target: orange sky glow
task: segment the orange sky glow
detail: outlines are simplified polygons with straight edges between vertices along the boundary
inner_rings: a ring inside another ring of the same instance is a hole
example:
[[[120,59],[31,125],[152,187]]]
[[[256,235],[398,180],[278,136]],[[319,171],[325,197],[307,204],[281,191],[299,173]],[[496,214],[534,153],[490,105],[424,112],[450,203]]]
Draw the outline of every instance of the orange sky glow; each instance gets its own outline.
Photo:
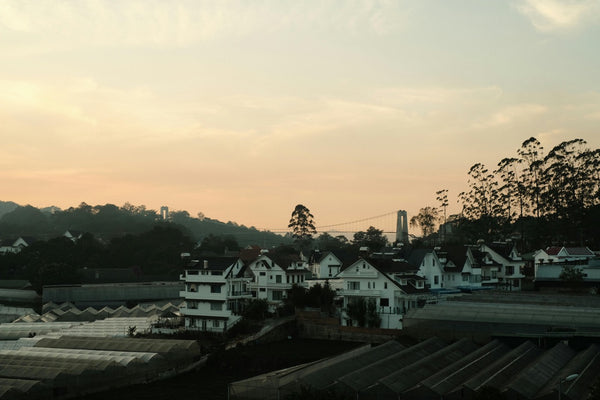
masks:
[[[162,206],[264,229],[285,229],[295,204],[302,203],[313,212],[317,227],[357,220],[405,208],[410,217],[426,206],[437,206],[435,191],[449,189],[450,213],[458,212],[457,194],[466,188],[468,168],[479,161],[493,169],[502,158],[514,156],[523,141],[534,135],[547,151],[562,141],[582,137],[592,149],[600,147],[600,51],[600,1],[518,0],[503,2],[458,1],[444,10],[438,1],[268,1],[257,4],[244,1],[54,1],[26,2],[9,0],[0,3],[0,158],[1,200],[43,207],[130,203],[157,210]]]

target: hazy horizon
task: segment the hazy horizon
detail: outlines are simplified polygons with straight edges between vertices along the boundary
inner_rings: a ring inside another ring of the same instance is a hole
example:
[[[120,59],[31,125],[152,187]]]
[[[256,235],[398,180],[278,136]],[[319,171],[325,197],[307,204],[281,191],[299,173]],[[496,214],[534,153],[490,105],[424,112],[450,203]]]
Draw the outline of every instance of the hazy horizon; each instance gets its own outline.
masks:
[[[449,189],[450,213],[458,213],[457,194],[466,188],[468,167],[480,161],[492,170],[503,157],[513,157],[523,141],[533,136],[540,140],[546,151],[565,140],[583,138],[591,149],[600,147],[600,54],[597,50],[600,33],[600,0],[518,0],[495,2],[454,1],[451,7],[440,1],[268,1],[255,4],[242,1],[81,0],[77,2],[8,0],[0,4],[0,61],[0,123],[3,127],[0,160],[3,200],[40,207],[130,203],[157,210],[163,205],[227,222],[272,229],[285,227],[296,204],[308,206],[320,226],[356,220],[403,209],[414,216],[422,206],[437,206],[435,191]]]

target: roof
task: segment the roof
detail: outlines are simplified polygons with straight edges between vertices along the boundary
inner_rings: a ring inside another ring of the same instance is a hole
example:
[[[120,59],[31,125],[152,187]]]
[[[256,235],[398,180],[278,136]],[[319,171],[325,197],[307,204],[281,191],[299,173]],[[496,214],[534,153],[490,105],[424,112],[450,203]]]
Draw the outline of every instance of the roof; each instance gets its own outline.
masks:
[[[433,249],[413,249],[410,253],[407,258],[407,262],[412,265],[418,268],[420,267],[426,255],[433,252]]]
[[[554,246],[552,247],[550,247],[546,248],[545,252],[549,255],[558,255],[558,254],[562,248],[563,247]]]
[[[257,259],[261,254],[261,248],[257,246],[253,246],[246,248],[242,249],[239,253],[239,258],[245,263],[249,263]]]
[[[205,269],[215,271],[224,271],[239,259],[236,257],[205,257],[200,260],[192,260],[186,269]],[[207,265],[207,268],[204,268],[205,261]]]
[[[349,398],[411,398],[415,399],[452,398],[474,398],[488,387],[506,394],[506,398],[518,397],[524,399],[556,398],[558,380],[575,373],[579,374],[578,378],[562,385],[562,392],[572,399],[585,399],[589,393],[591,385],[600,377],[600,346],[594,345],[579,351],[570,348],[562,343],[544,351],[529,340],[514,348],[499,341],[492,341],[485,345],[479,345],[468,339],[463,339],[449,344],[438,338],[432,338],[408,348],[392,341],[368,350],[354,350],[345,354],[313,363],[297,366],[292,377],[275,380],[266,379],[266,374],[230,384],[234,393],[253,390],[258,396],[252,398],[266,398],[265,393],[276,388],[278,393],[290,393],[301,390],[302,386],[310,386],[316,390],[332,390]],[[274,376],[280,371],[273,371],[267,375]],[[292,371],[288,368],[280,372]]]
[[[595,256],[595,253],[590,250],[589,248],[585,247],[564,247],[565,251],[570,255],[575,256]]]
[[[511,242],[494,242],[486,245],[488,246],[488,247],[503,257],[509,260],[512,258],[510,256],[515,244]]]
[[[467,260],[468,247],[460,245],[445,245],[440,250],[436,250],[436,254],[437,254],[439,258],[446,258],[446,265],[444,268],[444,272],[462,272],[463,269]],[[455,265],[453,267],[447,266],[450,261]]]

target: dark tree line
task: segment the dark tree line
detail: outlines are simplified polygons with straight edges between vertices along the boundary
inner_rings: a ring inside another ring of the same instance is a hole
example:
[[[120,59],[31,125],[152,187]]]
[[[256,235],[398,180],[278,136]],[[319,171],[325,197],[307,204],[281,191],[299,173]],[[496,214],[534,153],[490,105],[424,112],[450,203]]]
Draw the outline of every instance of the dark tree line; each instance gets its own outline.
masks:
[[[552,243],[568,243],[597,246],[600,239],[598,224],[600,220],[600,149],[590,149],[583,139],[575,139],[562,142],[546,153],[540,142],[532,137],[523,142],[516,156],[502,159],[493,171],[480,163],[473,165],[468,172],[468,190],[459,194],[462,210],[458,232],[465,239],[500,239],[512,235],[521,238],[523,247],[529,249]]]
[[[37,291],[44,285],[77,283],[81,281],[81,271],[85,268],[131,268],[137,271],[141,276],[145,276],[177,279],[178,275],[185,264],[180,253],[189,251],[193,246],[193,241],[175,225],[164,223],[138,235],[129,234],[114,238],[107,243],[100,242],[90,233],[84,234],[76,243],[65,237],[59,237],[44,241],[37,241],[15,254],[10,253],[0,257],[0,279],[28,279]]]
[[[107,240],[128,234],[139,234],[149,230],[158,223],[164,222],[159,214],[154,210],[148,209],[143,205],[137,206],[127,203],[120,207],[112,204],[92,206],[82,202],[78,207],[71,207],[65,210],[55,210],[51,212],[30,206],[18,206],[13,203],[0,202],[6,207],[0,208],[3,212],[0,217],[0,239],[15,239],[19,236],[29,236],[41,239],[48,239],[59,236],[71,229],[94,234],[94,236]],[[243,246],[251,244],[259,244],[265,246],[271,246],[289,242],[286,238],[270,232],[260,231],[253,227],[247,227],[230,221],[226,223],[206,217],[200,213],[197,218],[192,216],[186,211],[171,211],[169,221],[175,224],[189,236],[198,242],[209,235],[228,235],[232,237]]]

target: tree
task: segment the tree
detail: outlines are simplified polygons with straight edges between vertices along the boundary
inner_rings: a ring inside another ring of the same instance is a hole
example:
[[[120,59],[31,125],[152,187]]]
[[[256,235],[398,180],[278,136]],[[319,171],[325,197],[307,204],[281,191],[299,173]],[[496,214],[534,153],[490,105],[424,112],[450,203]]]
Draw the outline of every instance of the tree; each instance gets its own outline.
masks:
[[[569,265],[564,265],[561,272],[559,278],[569,286],[575,286],[579,283],[583,281],[584,274],[581,268],[577,268],[573,266]]]
[[[522,143],[521,147],[517,152],[525,166],[523,173],[523,177],[524,193],[528,201],[526,207],[532,210],[536,217],[540,216],[541,207],[540,200],[542,171],[543,155],[543,148],[538,140],[533,137],[531,137]]]
[[[383,235],[383,230],[379,230],[372,226],[371,226],[365,231],[360,231],[355,233],[353,239],[353,244],[360,247],[369,247],[370,250],[374,251],[378,251],[387,245],[388,241],[387,237]]]
[[[423,237],[427,237],[431,235],[435,232],[436,223],[438,222],[439,218],[439,213],[437,209],[433,207],[427,206],[428,207],[421,208],[418,214],[412,217],[410,221],[410,225],[414,227],[419,227],[422,231]]]
[[[446,234],[447,212],[447,206],[449,205],[448,200],[448,191],[447,189],[444,189],[436,191],[436,200],[440,202],[440,207],[443,209],[444,213],[442,236],[442,241],[446,241]]]
[[[346,313],[352,320],[357,321],[358,327],[365,327],[367,320],[367,303],[363,297],[351,297],[348,302],[346,309]]]
[[[292,214],[288,226],[292,231],[292,235],[297,242],[304,243],[309,242],[316,233],[316,229],[314,225],[314,217],[308,208],[301,204],[297,204]]]
[[[348,240],[345,236],[341,235],[335,237],[326,232],[324,232],[316,238],[315,243],[315,247],[322,251],[331,251],[344,248],[348,246],[349,244]]]
[[[379,328],[381,324],[381,318],[377,311],[377,307],[376,300],[370,297],[367,303],[367,310],[366,323],[368,327]]]
[[[210,234],[204,238],[201,243],[199,249],[202,254],[224,255],[228,250],[237,251],[241,248],[233,235],[216,235]]]

